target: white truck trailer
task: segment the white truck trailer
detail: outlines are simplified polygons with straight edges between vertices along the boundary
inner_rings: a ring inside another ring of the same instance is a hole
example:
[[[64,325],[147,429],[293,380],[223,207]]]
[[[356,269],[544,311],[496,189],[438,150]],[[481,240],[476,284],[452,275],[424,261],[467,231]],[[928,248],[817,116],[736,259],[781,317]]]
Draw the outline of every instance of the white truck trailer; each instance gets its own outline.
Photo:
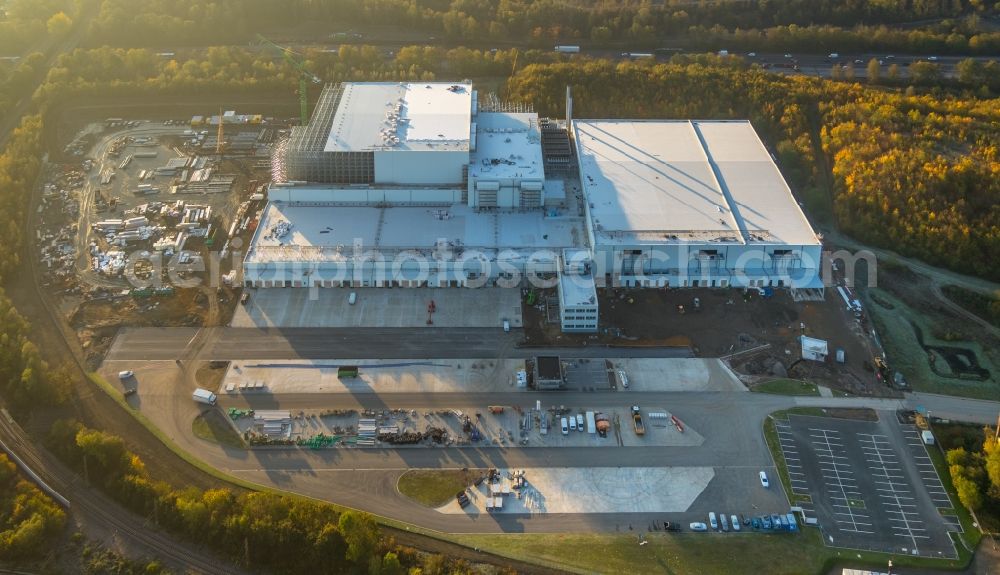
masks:
[[[193,392],[192,399],[196,402],[208,405],[215,405],[217,398],[216,394],[202,388],[198,388]]]

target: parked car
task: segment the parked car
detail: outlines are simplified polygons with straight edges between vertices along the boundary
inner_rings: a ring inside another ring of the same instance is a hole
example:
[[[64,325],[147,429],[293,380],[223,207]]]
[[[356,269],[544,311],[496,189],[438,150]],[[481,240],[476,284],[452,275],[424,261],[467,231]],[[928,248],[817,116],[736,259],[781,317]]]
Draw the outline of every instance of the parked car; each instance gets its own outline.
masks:
[[[125,370],[127,371],[121,371],[117,374],[120,380],[125,380],[130,378],[134,376],[134,372],[130,370]]]
[[[723,532],[728,532],[729,528],[727,516],[725,513],[721,513],[719,517],[720,526]]]
[[[737,517],[738,516],[734,514],[730,516],[733,531],[739,531],[741,530],[740,523]]]
[[[356,292],[351,292],[349,295],[348,301],[349,305],[353,305],[355,304],[357,300],[357,296]]]
[[[709,515],[709,525],[710,523],[712,529],[717,531],[719,527],[715,512],[710,512]]]
[[[769,516],[766,515],[761,517],[762,524],[762,528],[765,529],[771,529],[771,520]]]
[[[569,427],[570,430],[575,431],[577,430],[577,423],[576,418],[571,415],[568,419]]]
[[[561,419],[561,430],[563,435],[568,435],[569,429],[568,425],[567,418],[563,417]]]
[[[706,524],[701,522],[693,522],[688,526],[692,531],[699,532],[703,532],[708,530]]]
[[[682,531],[681,525],[675,522],[664,522],[664,530],[672,532],[678,532]]]
[[[751,525],[753,529],[760,529],[762,524],[761,523],[760,519],[754,516],[751,520]]]
[[[764,488],[769,488],[769,481],[767,475],[765,471],[760,471],[759,476],[761,484]]]
[[[584,418],[582,414],[577,414],[575,418],[576,422],[577,430],[581,432],[585,431],[584,420]]]

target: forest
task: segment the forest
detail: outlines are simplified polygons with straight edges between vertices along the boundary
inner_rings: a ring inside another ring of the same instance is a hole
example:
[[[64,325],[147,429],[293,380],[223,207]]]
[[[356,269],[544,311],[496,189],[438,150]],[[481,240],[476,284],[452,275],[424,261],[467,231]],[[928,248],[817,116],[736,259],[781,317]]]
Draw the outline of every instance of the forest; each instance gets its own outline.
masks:
[[[580,41],[597,45],[628,42],[632,47],[652,49],[658,46],[683,46],[696,49],[747,48],[761,51],[803,48],[840,50],[885,49],[950,53],[998,53],[1000,33],[980,30],[979,17],[996,14],[996,0],[956,0],[949,2],[925,0],[860,0],[855,2],[787,0],[763,2],[666,2],[661,4],[630,0],[300,0],[277,1],[261,0],[103,0],[89,33],[90,46],[174,46],[237,43],[251,41],[259,30],[301,30],[303,22],[329,22],[330,32],[391,25],[466,42],[547,46],[560,41]],[[921,29],[895,29],[879,25],[930,19],[945,19]]]
[[[0,4],[0,55],[21,55],[23,51],[43,40],[50,34],[59,35],[66,32],[72,20],[67,14],[72,14],[77,6],[75,2],[70,0],[10,0]]]
[[[962,504],[975,513],[986,531],[996,531],[1000,526],[1000,442],[997,441],[996,430],[990,427],[974,430],[969,426],[957,426],[945,426],[937,432],[950,446],[959,442],[959,446],[947,450],[946,458],[952,483]]]
[[[60,536],[66,521],[65,512],[50,498],[21,476],[16,466],[4,453],[0,453],[0,560],[12,561],[36,558],[48,551],[55,541]]]
[[[375,575],[403,575],[408,572],[426,575],[464,575],[472,572],[467,564],[438,555],[423,554],[396,544],[391,536],[384,536],[372,515],[355,511],[338,512],[331,506],[301,497],[275,495],[267,492],[243,492],[238,494],[226,489],[200,490],[192,487],[180,489],[151,477],[140,458],[128,450],[122,438],[101,431],[87,428],[74,421],[60,420],[53,425],[47,443],[50,450],[126,507],[157,525],[194,543],[211,542],[213,549],[238,564],[265,568],[277,573],[367,573]]]

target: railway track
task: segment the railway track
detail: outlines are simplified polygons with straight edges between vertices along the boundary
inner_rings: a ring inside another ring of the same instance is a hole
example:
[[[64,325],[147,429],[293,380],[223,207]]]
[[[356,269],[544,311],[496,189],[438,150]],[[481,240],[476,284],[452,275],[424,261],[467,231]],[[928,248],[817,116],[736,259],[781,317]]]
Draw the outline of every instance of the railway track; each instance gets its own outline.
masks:
[[[4,417],[0,417],[0,437],[9,448],[46,483],[70,502],[71,511],[91,522],[99,523],[142,547],[150,556],[184,568],[190,572],[208,575],[224,575],[243,572],[229,562],[177,542],[170,536],[159,531],[145,520],[125,510],[96,489],[87,485],[81,477],[48,454],[39,450],[17,425]]]

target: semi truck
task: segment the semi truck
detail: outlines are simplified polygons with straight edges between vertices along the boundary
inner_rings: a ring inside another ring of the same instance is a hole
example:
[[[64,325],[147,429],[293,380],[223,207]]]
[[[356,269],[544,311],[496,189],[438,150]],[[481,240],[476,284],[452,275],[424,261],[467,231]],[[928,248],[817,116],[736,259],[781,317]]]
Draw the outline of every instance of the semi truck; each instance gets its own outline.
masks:
[[[198,388],[193,392],[192,399],[196,402],[208,405],[215,405],[217,398],[216,394],[202,388]]]
[[[640,436],[645,434],[645,429],[643,421],[640,412],[640,408],[637,406],[632,406],[632,415],[635,433]]]
[[[556,52],[565,53],[575,54],[580,52],[580,46],[576,45],[558,45],[554,47]]]

